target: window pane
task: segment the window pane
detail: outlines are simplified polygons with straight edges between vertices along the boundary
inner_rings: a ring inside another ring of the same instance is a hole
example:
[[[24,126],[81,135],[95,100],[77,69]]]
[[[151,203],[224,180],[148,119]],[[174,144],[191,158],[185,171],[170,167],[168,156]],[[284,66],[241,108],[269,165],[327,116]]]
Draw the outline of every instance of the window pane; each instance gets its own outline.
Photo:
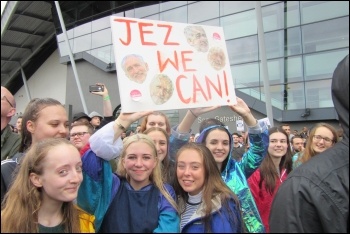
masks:
[[[229,16],[223,17],[221,19],[221,23],[224,30],[225,38],[227,39],[231,39],[257,34],[257,26],[256,21],[255,10],[245,12]]]
[[[283,46],[285,41],[284,36],[284,32],[282,31],[274,31],[276,32],[267,33],[263,34],[265,35],[265,43],[266,55],[267,59],[275,58],[284,56],[284,46]]]
[[[305,109],[305,102],[304,87],[304,83],[293,83],[287,85],[287,97],[284,101],[284,106],[286,110],[301,109]]]
[[[170,1],[166,2],[160,3],[160,11],[164,11],[171,10],[174,8],[185,5],[187,5],[187,1]],[[187,7],[188,6],[184,7],[187,8]]]
[[[302,31],[304,46],[304,52],[306,53],[315,52],[332,49],[347,47],[349,47],[349,17],[343,17],[345,18],[340,18],[332,20],[306,25],[302,27]]]
[[[155,4],[153,5],[140,7],[136,5],[134,11],[135,9],[135,18],[145,18],[147,16],[154,15],[152,14],[159,13],[159,8],[160,10],[159,4]]]
[[[110,28],[110,16],[109,16],[99,19],[93,21],[92,24],[92,32],[98,31],[103,29]],[[118,15],[119,14],[114,14],[112,15],[119,16]],[[123,15],[119,15],[120,16],[121,16]]]
[[[87,35],[75,38],[74,39],[74,44],[73,53],[76,53],[89,50],[91,49],[91,34],[89,34]]]
[[[79,37],[79,36],[91,33],[91,22],[87,23],[86,23],[82,25],[78,26],[74,28],[74,37]]]
[[[283,6],[287,9],[283,10],[285,11],[285,23],[284,21],[285,27],[290,27],[295,26],[300,24],[300,20],[299,5],[299,1],[287,1],[287,3]]]
[[[257,36],[249,36],[251,37],[239,38],[241,39],[230,40],[226,42],[228,53],[229,59],[231,64],[237,64],[247,62],[257,61],[258,59],[258,45]]]
[[[160,20],[165,21],[175,22],[180,23],[187,23],[187,17],[183,17],[186,16],[187,16],[187,6],[183,6],[185,7],[181,7],[163,12],[160,15]]]
[[[95,57],[104,62],[108,64],[109,63],[114,63],[114,58],[112,53],[113,47],[111,46],[107,46],[100,48],[92,50],[91,50],[90,54]],[[113,57],[113,61],[112,59]]]
[[[259,86],[259,67],[258,63],[250,63],[252,64],[248,64],[231,66],[231,71],[234,83],[236,88],[240,88],[251,87]]]
[[[302,1],[301,4],[301,12],[302,24],[306,24],[312,22],[320,21],[322,20],[334,18],[342,16],[349,15],[349,2],[347,1],[326,1],[328,2],[322,1]]]
[[[330,90],[332,80],[331,79],[329,80],[325,80],[313,82],[307,82],[305,83],[306,95],[306,108],[315,108],[334,107],[331,94],[331,88]]]
[[[305,69],[305,79],[308,80],[312,80],[327,79],[332,78],[333,73],[338,63],[350,52],[347,48],[346,50],[342,50],[326,52],[308,55],[305,55],[304,62],[305,60],[305,65],[304,63]]]
[[[188,23],[197,23],[211,19],[219,17],[219,2],[217,1],[206,1],[202,2],[196,2],[192,4],[188,5]]]
[[[59,42],[58,45],[60,53],[60,55],[61,57],[66,56],[70,55],[69,54],[69,51],[67,45],[65,41],[61,42]],[[73,39],[72,39],[70,40],[69,41],[71,50],[73,50]]]
[[[295,82],[299,81],[303,81],[302,64],[302,57],[300,56],[296,56],[298,57],[289,57],[285,59],[285,75],[287,79],[287,83]]]
[[[301,47],[301,36],[300,31],[301,33],[300,27],[296,27],[294,28],[290,28],[286,30],[283,31],[286,32],[287,32],[287,37],[284,43],[285,52],[286,56],[294,55],[298,55],[302,53]]]
[[[111,33],[111,29],[109,28],[104,30],[103,30],[92,33],[92,48],[95,48],[105,46],[112,44]]]
[[[264,32],[266,32],[279,29],[283,29],[284,27],[284,8],[283,3],[279,3],[281,4],[276,4],[268,6],[262,8],[262,12],[263,22]]]
[[[220,15],[222,16],[230,14],[244,11],[248,10],[255,9],[255,2],[253,1],[220,1]]]

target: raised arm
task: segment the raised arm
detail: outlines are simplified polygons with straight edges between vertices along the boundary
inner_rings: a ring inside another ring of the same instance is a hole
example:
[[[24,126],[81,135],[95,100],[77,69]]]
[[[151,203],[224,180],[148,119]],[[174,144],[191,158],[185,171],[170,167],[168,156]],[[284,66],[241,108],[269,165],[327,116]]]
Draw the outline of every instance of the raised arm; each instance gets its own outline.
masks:
[[[245,102],[241,99],[237,97],[237,104],[230,106],[231,110],[232,110],[241,116],[248,127],[248,135],[250,143],[250,147],[248,151],[243,155],[242,160],[238,164],[241,168],[245,174],[246,178],[247,178],[259,167],[267,152],[268,145],[269,141],[269,137],[266,123],[262,120],[257,121],[251,112],[249,108]]]
[[[171,160],[174,161],[175,159],[176,153],[178,149],[188,142],[191,132],[191,127],[196,119],[197,119],[197,117],[203,114],[214,110],[220,107],[221,106],[211,106],[213,107],[209,107],[190,109],[188,110],[185,116],[182,120],[179,125],[173,127],[171,131],[170,140],[169,138],[170,143],[169,154]]]
[[[90,147],[96,154],[97,156],[102,158],[106,160],[110,160],[119,156],[123,147],[122,142],[121,135],[132,123],[145,116],[151,113],[153,111],[141,111],[143,112],[127,113],[121,113],[118,118],[114,121],[106,125],[93,134],[89,139]]]

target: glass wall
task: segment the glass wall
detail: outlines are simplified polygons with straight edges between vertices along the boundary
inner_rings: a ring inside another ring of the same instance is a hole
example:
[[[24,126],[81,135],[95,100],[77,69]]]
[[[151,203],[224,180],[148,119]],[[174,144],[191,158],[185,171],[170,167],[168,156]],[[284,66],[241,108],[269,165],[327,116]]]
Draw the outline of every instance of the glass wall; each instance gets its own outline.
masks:
[[[330,89],[332,74],[339,61],[349,53],[349,2],[335,1],[269,1],[261,2],[266,51],[271,97],[273,106],[282,110],[333,107]],[[109,9],[96,15],[92,12],[89,13],[93,19],[79,25],[68,30],[70,45],[73,53],[86,52],[106,63],[114,63],[109,16],[113,14],[121,16],[150,19],[183,23],[190,23],[223,27],[231,66],[232,75],[236,89],[253,97],[265,101],[264,89],[261,74],[260,54],[257,31],[257,21],[254,1],[205,1],[201,2],[189,1],[169,1],[167,2],[132,2],[122,7],[115,2],[102,2],[104,6],[109,4]],[[61,56],[68,56],[68,50],[62,34],[58,34],[57,39]],[[64,21],[74,24],[73,16],[88,14],[81,11],[67,9],[64,16],[71,16]],[[96,8],[100,2],[92,2]]]

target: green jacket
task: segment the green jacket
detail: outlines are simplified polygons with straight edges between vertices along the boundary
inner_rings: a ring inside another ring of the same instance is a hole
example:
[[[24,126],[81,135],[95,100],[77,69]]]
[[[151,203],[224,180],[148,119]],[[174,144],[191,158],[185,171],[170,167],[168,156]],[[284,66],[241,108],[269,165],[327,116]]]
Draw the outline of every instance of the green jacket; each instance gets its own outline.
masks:
[[[21,140],[21,138],[19,134],[12,132],[10,127],[8,124],[3,130],[1,134],[1,161],[6,159],[11,158],[18,152],[20,146]]]

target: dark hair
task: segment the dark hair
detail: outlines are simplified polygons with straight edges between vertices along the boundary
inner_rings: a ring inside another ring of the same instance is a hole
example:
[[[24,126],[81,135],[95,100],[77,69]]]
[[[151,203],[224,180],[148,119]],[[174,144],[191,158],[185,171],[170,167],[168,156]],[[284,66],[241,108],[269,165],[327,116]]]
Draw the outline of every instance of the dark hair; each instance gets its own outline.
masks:
[[[199,133],[200,133],[206,128],[210,126],[217,125],[225,126],[222,122],[214,118],[208,118],[210,119],[206,119],[201,122],[199,129]]]
[[[210,151],[204,144],[191,142],[186,144],[179,149],[176,155],[175,168],[177,169],[179,155],[186,150],[193,150],[197,152],[201,157],[203,161],[204,173],[204,186],[202,196],[202,201],[205,205],[201,212],[204,213],[204,217],[202,217],[203,222],[205,226],[205,231],[210,233],[212,229],[211,224],[211,219],[213,206],[212,200],[216,195],[220,194],[221,199],[223,207],[226,207],[228,211],[230,223],[233,227],[238,225],[242,228],[244,227],[243,222],[239,223],[238,222],[237,218],[230,209],[228,204],[229,200],[233,199],[236,206],[238,212],[240,212],[242,218],[240,205],[239,201],[236,195],[225,183],[222,179],[215,160]],[[181,197],[183,201],[188,201],[188,193],[182,188],[177,179],[176,179],[174,183],[174,188],[177,195]],[[183,205],[180,209],[181,213],[185,212],[187,206]]]
[[[276,168],[270,156],[268,150],[267,153],[260,166],[260,178],[259,187],[261,190],[263,181],[265,181],[265,189],[272,195],[275,189],[276,181],[277,177],[278,179],[278,174],[276,170]],[[289,174],[292,170],[292,155],[288,134],[283,130],[282,126],[278,127],[273,127],[268,130],[269,132],[269,136],[274,133],[279,132],[285,135],[287,143],[287,150],[286,154],[282,157],[280,162],[279,165],[279,172],[286,168],[286,173]]]
[[[32,135],[28,130],[26,126],[28,121],[31,121],[36,122],[39,116],[39,112],[46,107],[51,106],[60,106],[64,107],[58,100],[51,98],[35,98],[30,101],[25,110],[23,114],[22,123],[21,136],[22,136],[21,140],[21,144],[19,150],[19,152],[23,152],[31,146],[32,142]]]
[[[207,129],[204,134],[197,139],[197,142],[201,143],[205,145],[206,145],[206,140],[209,133],[214,130],[219,130],[223,131],[228,134],[229,140],[230,150],[232,150],[233,138],[228,130],[225,126],[224,124],[223,124],[219,121],[215,119],[208,119],[207,123],[205,124],[203,124],[203,126],[207,126],[201,130],[203,131],[206,129]],[[225,169],[228,162],[230,158],[230,153],[229,153],[222,163],[221,170],[222,173]],[[217,125],[213,125],[209,123],[220,123]],[[212,122],[211,121],[211,120],[216,120]]]
[[[294,135],[291,139],[291,143],[293,144],[294,139],[297,138],[304,139],[301,135],[298,134]]]

